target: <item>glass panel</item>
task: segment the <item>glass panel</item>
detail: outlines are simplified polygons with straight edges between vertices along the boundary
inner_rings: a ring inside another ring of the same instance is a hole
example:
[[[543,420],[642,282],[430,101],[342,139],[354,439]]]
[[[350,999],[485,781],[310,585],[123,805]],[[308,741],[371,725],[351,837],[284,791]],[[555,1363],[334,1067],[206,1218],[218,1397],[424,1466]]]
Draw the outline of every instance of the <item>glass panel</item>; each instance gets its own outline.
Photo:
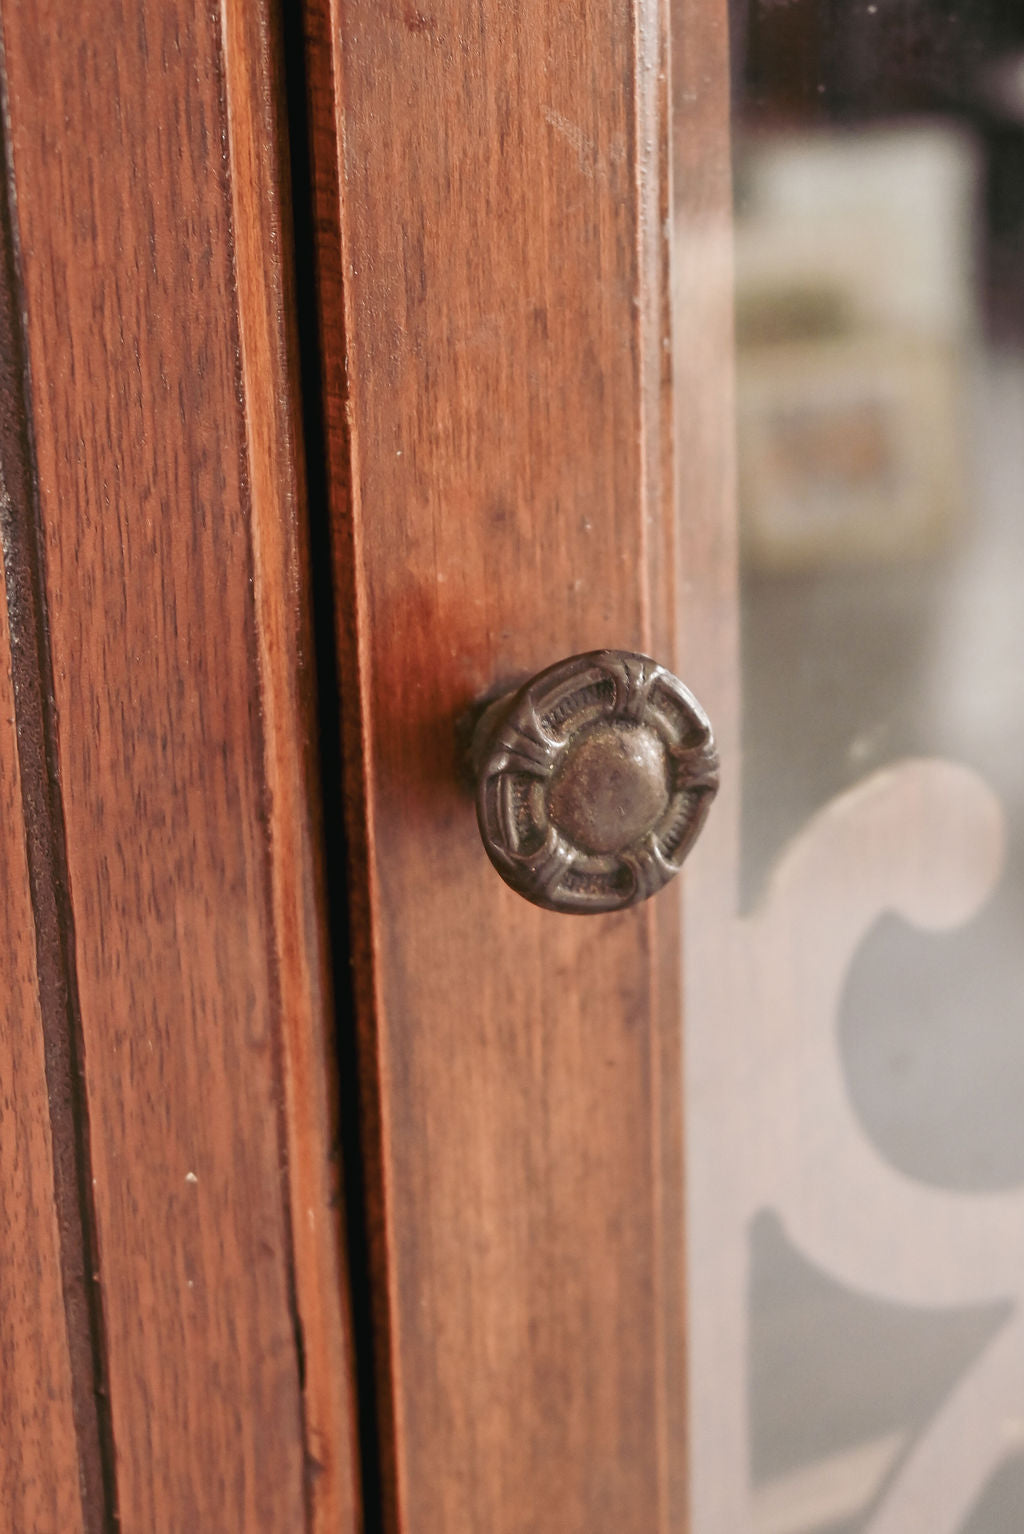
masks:
[[[731,30],[736,479],[738,488],[741,754],[725,752],[737,789],[738,852],[721,828],[696,855],[688,886],[687,987],[693,1534],[1019,1534],[1024,1525],[1024,394],[1024,12],[975,0],[893,0],[837,5],[824,0],[753,0],[733,6]],[[673,258],[687,274],[699,234],[682,188]],[[691,52],[711,4],[678,13],[675,46]],[[680,473],[684,553],[691,515],[685,462]],[[725,242],[703,240],[707,260],[723,265]],[[730,737],[730,690],[723,681],[718,701]],[[732,855],[736,897],[721,866]],[[677,88],[677,118],[691,109]]]

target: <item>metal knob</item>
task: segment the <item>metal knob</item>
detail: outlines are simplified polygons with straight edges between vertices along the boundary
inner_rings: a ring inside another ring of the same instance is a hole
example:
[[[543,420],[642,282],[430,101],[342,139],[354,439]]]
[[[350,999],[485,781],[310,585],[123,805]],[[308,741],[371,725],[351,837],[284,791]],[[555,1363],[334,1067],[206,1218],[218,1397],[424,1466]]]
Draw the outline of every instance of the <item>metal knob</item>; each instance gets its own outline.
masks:
[[[489,705],[480,717],[473,736],[471,758],[477,784],[477,815],[483,843],[495,868],[513,889],[540,907],[566,913],[597,913],[621,909],[650,897],[676,874],[701,829],[718,785],[718,759],[709,720],[692,694],[675,676],[647,656],[620,651],[596,651],[562,660]]]

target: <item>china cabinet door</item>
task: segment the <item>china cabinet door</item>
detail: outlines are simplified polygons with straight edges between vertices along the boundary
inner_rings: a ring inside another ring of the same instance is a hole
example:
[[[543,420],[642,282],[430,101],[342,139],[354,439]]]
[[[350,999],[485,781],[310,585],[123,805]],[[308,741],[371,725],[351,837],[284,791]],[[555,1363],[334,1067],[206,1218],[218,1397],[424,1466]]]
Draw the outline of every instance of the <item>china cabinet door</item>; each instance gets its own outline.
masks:
[[[1024,1468],[1024,1342],[1019,1297],[1024,1241],[1021,1033],[1020,634],[1024,29],[1005,7],[909,0],[872,4],[549,6],[444,3],[393,8],[325,0],[310,7],[307,54],[327,482],[347,770],[366,1197],[376,1309],[366,1369],[376,1384],[385,1525],[413,1529],[690,1529],[692,1534],[1010,1534],[1019,1527]],[[531,909],[496,881],[477,844],[459,726],[480,699],[572,653],[609,645],[668,659],[710,711],[722,759],[722,792],[685,876],[647,907],[585,919]]]

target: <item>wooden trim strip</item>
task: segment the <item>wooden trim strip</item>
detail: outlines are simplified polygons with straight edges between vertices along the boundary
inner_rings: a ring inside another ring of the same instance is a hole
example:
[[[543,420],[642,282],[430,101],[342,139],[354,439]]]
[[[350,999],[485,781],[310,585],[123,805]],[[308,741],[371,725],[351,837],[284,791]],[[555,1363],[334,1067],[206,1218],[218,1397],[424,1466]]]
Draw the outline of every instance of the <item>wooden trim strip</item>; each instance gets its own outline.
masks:
[[[373,920],[372,798],[368,793],[369,710],[365,603],[360,575],[363,565],[361,528],[350,503],[354,447],[351,437],[347,335],[351,318],[347,309],[341,175],[337,150],[341,131],[341,30],[329,0],[308,0],[303,6],[313,229],[315,237],[316,316],[318,323],[328,550],[331,558],[336,669],[341,780],[327,787],[343,793],[349,903],[349,969],[353,1010],[341,1026],[349,1035],[346,1057],[356,1072],[359,1125],[358,1167],[364,1181],[358,1193],[367,1261],[357,1364],[361,1394],[365,1513],[369,1534],[397,1528],[397,1431],[389,1299],[383,1276],[387,1268],[387,1209],[377,1179],[382,1160],[382,1106],[377,1069],[378,968]]]
[[[386,1528],[416,1534],[480,1528],[495,1534],[673,1529],[680,1406],[669,1418],[666,1394],[681,1383],[663,1351],[681,1338],[678,1093],[678,896],[666,890],[657,909],[583,920],[537,912],[499,885],[478,843],[471,801],[462,790],[455,723],[487,690],[572,653],[603,645],[672,650],[673,585],[664,223],[666,159],[664,6],[647,0],[616,9],[455,0],[416,5],[310,0],[311,92],[328,454],[351,811],[360,1043],[368,1108],[365,1153],[374,1239]]]
[[[332,1010],[326,973],[295,382],[290,349],[283,135],[269,8],[170,0],[109,6],[104,0],[4,0],[11,135],[23,248],[23,283],[57,727],[49,781],[61,779],[104,1305],[119,1514],[124,1534],[178,1534],[181,1529],[333,1529],[356,1517],[333,1119]]]
[[[0,208],[0,521],[25,840],[35,928],[38,988],[49,1104],[54,1196],[60,1244],[62,1286],[85,1534],[104,1534],[118,1525],[113,1442],[108,1393],[105,1333],[92,1188],[88,1100],[84,1088],[84,1047],[74,954],[73,917],[69,895],[64,818],[56,756],[54,691],[42,572],[43,558],[31,424],[31,385],[22,326],[16,200],[9,148],[6,75],[0,84],[3,179]],[[26,1466],[27,1475],[43,1468]]]
[[[293,1296],[302,1355],[307,1507],[311,1534],[354,1532],[358,1518],[358,1436],[354,1357],[344,1236],[333,999],[326,944],[327,921],[317,749],[317,700],[302,454],[303,440],[290,231],[286,222],[290,188],[280,39],[270,4],[248,0],[221,0],[244,426],[247,446],[257,653],[268,804],[268,852],[276,962],[272,975],[279,1012],[283,1155],[288,1173]]]

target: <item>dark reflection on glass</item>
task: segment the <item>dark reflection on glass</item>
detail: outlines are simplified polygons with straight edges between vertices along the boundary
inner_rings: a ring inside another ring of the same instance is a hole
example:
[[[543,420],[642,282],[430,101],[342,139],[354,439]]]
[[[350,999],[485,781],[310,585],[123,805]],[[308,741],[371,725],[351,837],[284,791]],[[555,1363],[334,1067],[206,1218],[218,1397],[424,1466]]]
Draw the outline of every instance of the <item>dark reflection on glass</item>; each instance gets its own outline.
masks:
[[[949,1313],[929,1313],[862,1296],[835,1282],[801,1257],[774,1216],[763,1215],[754,1221],[750,1232],[751,1288],[755,1301],[750,1353],[751,1451],[755,1506],[761,1523],[813,1527],[822,1534],[862,1534],[898,1466],[946,1394],[1007,1321],[1008,1305]]]
[[[1018,1455],[1007,1462],[994,1474],[965,1523],[961,1534],[1018,1534],[1024,1505],[1024,1455]]]
[[[882,915],[846,975],[839,1015],[821,1023],[836,1030],[848,1094],[866,1139],[888,1167],[925,1189],[956,1190],[967,1199],[1024,1185],[1024,516],[1024,12],[1007,4],[734,0],[732,9],[736,236],[736,310],[744,693],[743,900],[754,909],[780,853],[816,811],[868,775],[908,756],[939,756],[972,766],[1007,810],[1006,868],[994,900],[965,928],[936,936]],[[869,1534],[886,1523],[886,1496],[907,1451],[995,1333],[994,1312],[919,1312],[856,1295],[812,1271],[767,1214],[755,1223],[752,1241],[750,1380],[753,1524],[760,1534]],[[1017,1415],[993,1424],[1006,1443],[982,1469],[969,1515],[927,1534],[1016,1534],[1023,1524],[1024,1377]],[[860,1489],[841,1510],[843,1478]]]

